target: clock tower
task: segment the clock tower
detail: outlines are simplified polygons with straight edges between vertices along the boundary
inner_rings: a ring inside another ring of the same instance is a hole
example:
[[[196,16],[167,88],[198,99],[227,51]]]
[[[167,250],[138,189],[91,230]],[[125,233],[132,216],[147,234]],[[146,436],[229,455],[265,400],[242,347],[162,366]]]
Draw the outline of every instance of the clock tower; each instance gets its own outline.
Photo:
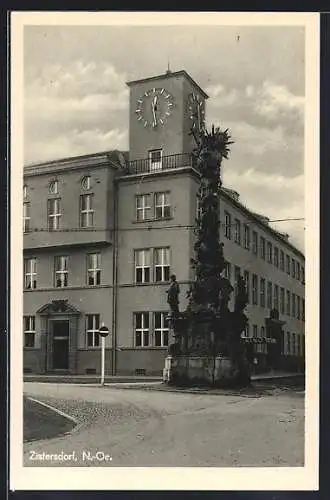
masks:
[[[204,127],[205,115],[205,102],[208,96],[189,75],[185,70],[175,72],[167,71],[165,74],[126,83],[130,89],[129,130],[129,161],[149,159],[151,154],[157,152],[156,156],[160,161],[162,157],[191,153],[195,143],[190,133],[192,128],[197,131]]]

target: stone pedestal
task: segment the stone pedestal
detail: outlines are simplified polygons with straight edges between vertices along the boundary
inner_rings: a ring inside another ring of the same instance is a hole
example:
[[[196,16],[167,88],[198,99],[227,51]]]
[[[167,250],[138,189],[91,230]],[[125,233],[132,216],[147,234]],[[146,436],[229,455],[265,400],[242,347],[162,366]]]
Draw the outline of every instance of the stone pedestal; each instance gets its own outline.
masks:
[[[165,367],[163,371],[163,381],[170,385],[185,386],[202,386],[225,387],[231,387],[242,383],[240,370],[234,364],[230,358],[222,356],[190,355],[181,355],[179,356],[168,356],[165,361]],[[248,376],[246,384],[248,386]]]
[[[168,383],[170,383],[171,377],[172,361],[173,357],[170,355],[165,358],[165,366],[163,370],[163,382]]]

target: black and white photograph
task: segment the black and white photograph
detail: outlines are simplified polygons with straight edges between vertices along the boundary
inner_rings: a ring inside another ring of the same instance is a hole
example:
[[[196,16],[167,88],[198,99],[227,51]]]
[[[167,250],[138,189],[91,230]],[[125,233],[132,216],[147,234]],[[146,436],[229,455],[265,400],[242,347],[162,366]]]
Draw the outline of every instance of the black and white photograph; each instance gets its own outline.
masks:
[[[11,342],[11,487],[26,489],[316,489],[318,482],[318,314],[315,309],[318,299],[318,226],[319,15],[310,13],[219,13],[105,12],[101,13],[17,12],[11,16],[12,126],[11,318],[13,334]]]

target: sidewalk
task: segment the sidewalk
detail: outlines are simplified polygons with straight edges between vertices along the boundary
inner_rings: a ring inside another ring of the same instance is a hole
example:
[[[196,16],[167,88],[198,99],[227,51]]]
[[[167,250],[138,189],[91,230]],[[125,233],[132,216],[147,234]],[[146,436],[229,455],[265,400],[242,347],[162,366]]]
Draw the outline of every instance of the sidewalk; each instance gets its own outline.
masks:
[[[24,374],[23,378],[24,382],[55,383],[87,384],[98,384],[100,381],[100,376],[94,375],[67,375],[45,374]],[[136,384],[143,384],[155,382],[162,382],[162,376],[119,376],[105,376],[105,384],[133,383]],[[295,378],[299,377],[304,378],[306,374],[302,373],[274,372],[268,372],[270,373],[259,374],[250,376],[252,381],[279,379]]]
[[[292,373],[286,372],[268,372],[268,373],[252,375],[251,378],[252,382],[254,380],[266,380],[279,379],[294,378],[298,377],[305,378],[305,373],[296,372]]]
[[[95,384],[100,383],[100,375],[72,375],[68,374],[64,375],[50,374],[24,374],[23,379],[24,382],[56,383],[90,384]],[[131,375],[129,376],[105,376],[105,384],[114,383],[137,383],[158,382],[162,381],[162,376],[137,376]]]

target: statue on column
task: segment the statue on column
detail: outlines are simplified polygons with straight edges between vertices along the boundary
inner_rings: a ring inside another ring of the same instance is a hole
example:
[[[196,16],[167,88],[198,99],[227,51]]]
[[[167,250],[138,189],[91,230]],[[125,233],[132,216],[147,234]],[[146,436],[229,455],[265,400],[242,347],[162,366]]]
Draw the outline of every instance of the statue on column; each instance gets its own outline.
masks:
[[[180,321],[179,314],[179,301],[178,297],[180,292],[180,288],[178,283],[176,280],[176,275],[173,274],[171,277],[171,283],[169,288],[167,291],[167,301],[170,307],[169,318],[168,316],[169,321],[170,337],[172,337],[172,341],[169,342],[169,354],[172,355],[179,354],[181,347],[181,338],[180,334],[178,330],[178,322]]]
[[[167,291],[167,301],[170,307],[170,311],[172,316],[174,317],[178,316],[179,310],[179,301],[178,297],[180,292],[180,288],[178,283],[176,280],[176,275],[172,274],[174,275],[171,275],[171,284],[168,290]]]

